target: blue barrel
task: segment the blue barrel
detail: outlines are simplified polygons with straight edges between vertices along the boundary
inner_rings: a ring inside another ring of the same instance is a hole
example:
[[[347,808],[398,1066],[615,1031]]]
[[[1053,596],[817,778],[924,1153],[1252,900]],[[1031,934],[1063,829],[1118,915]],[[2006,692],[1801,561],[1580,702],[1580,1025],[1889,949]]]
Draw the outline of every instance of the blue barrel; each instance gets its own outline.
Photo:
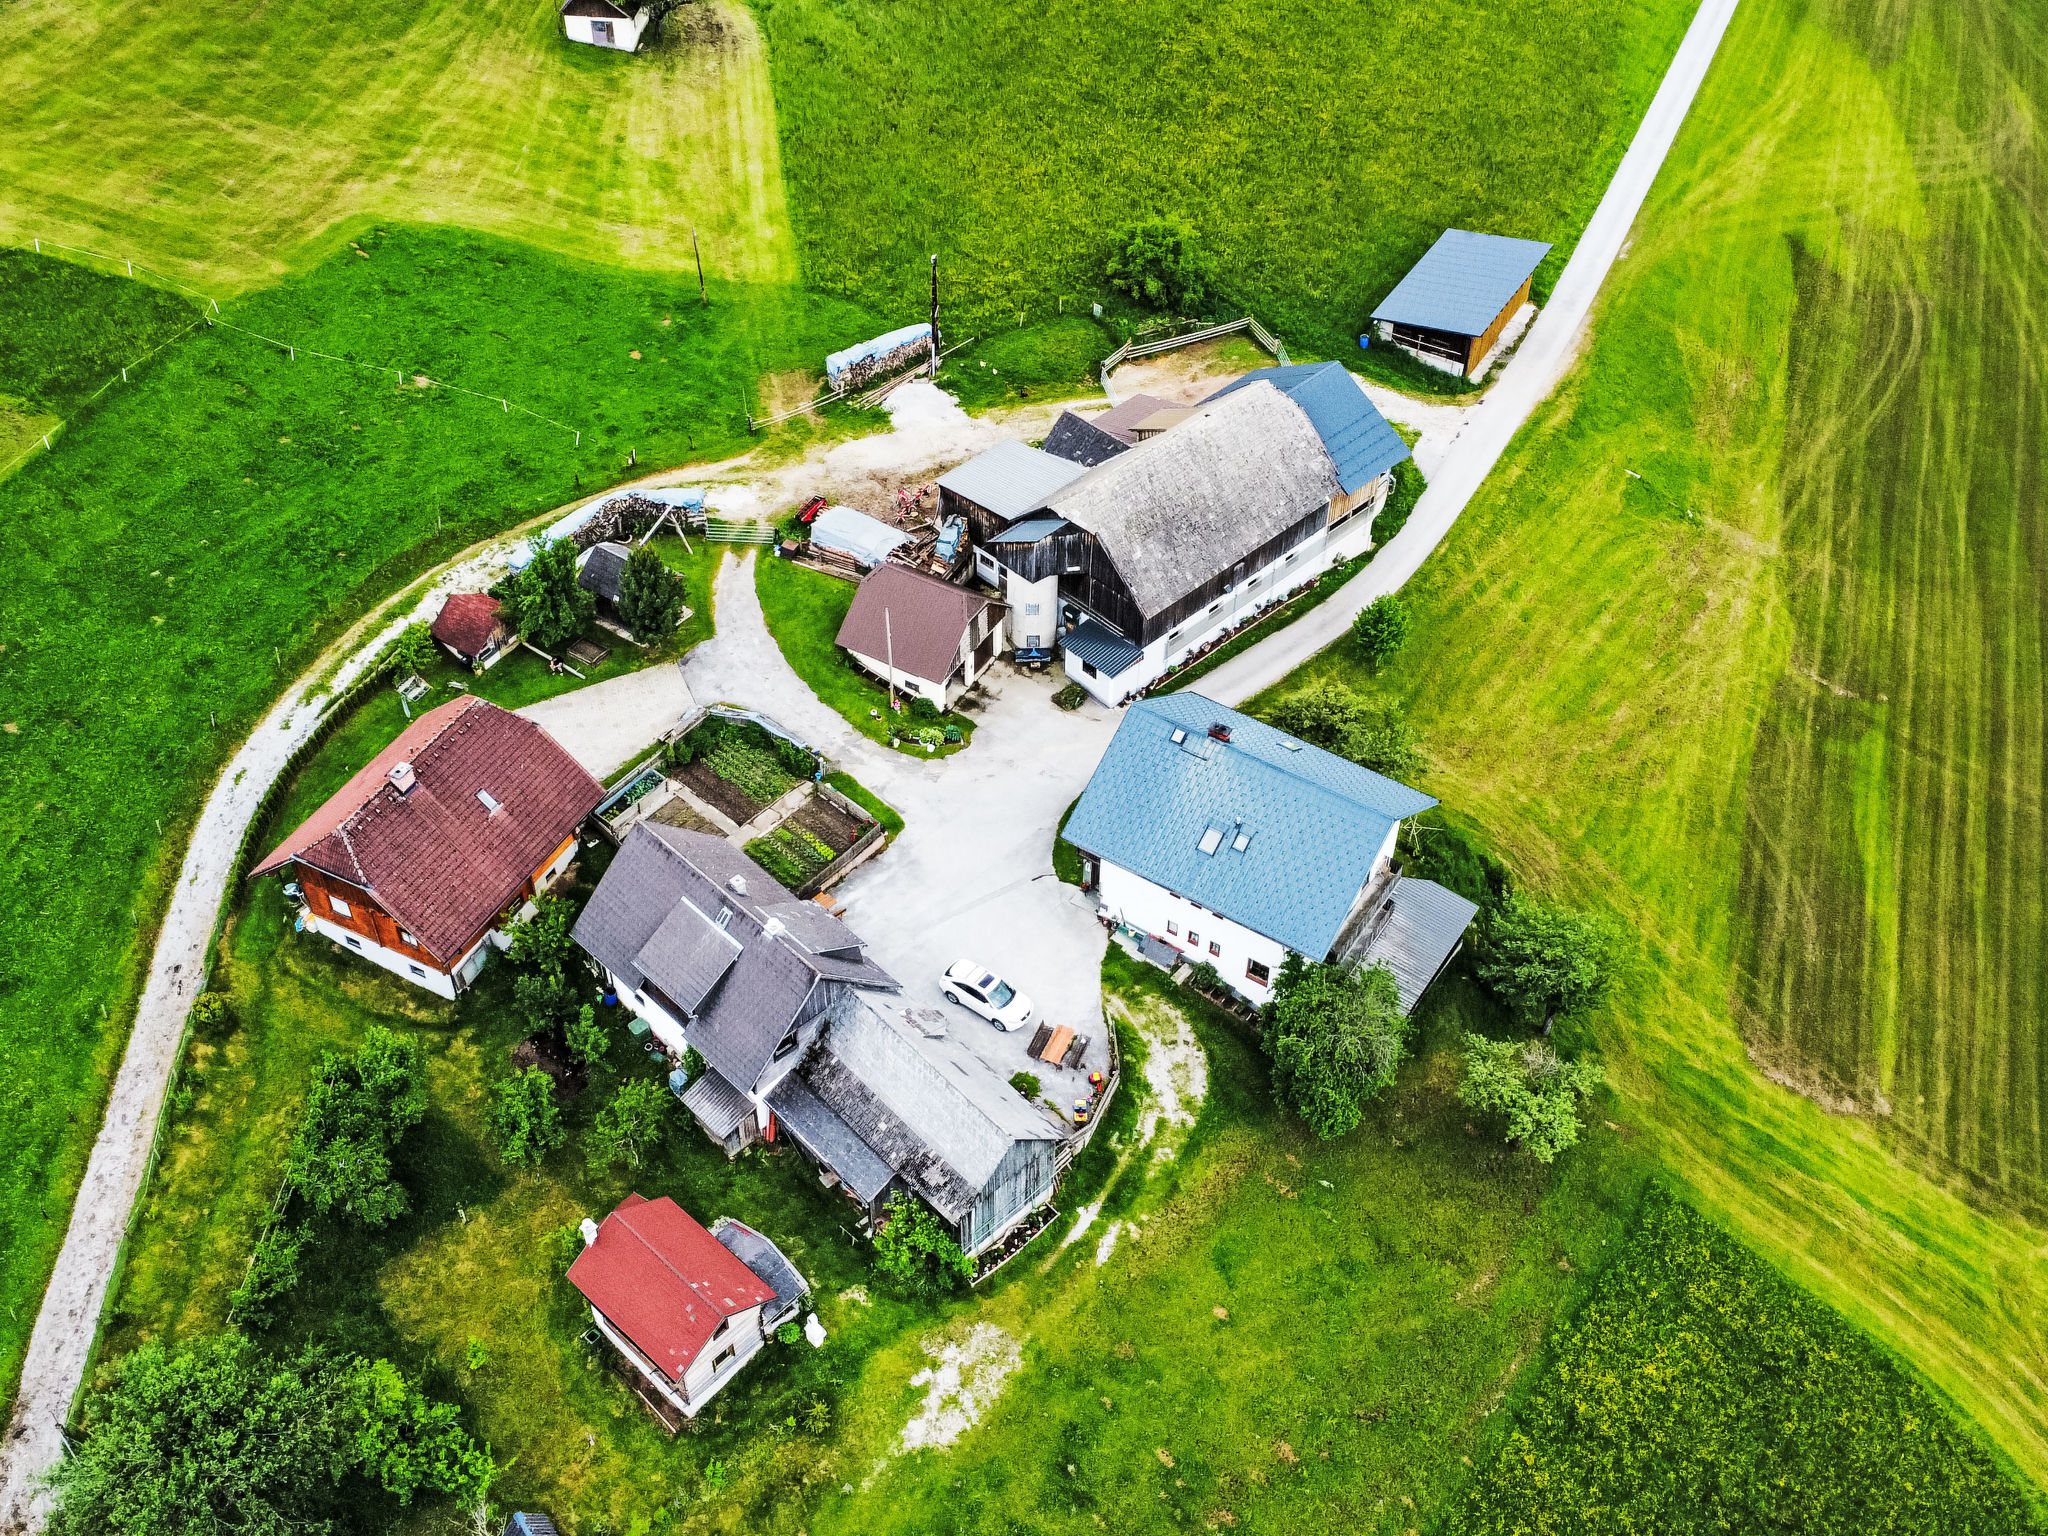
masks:
[[[1358,339],[1361,350],[1369,350],[1371,339],[1370,334],[1361,334]]]

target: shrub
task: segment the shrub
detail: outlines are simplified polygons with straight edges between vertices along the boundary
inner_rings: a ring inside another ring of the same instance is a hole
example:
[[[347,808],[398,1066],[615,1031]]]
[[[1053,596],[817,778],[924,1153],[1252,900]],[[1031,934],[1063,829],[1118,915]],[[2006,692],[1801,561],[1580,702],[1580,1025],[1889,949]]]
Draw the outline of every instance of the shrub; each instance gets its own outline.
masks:
[[[408,1208],[405,1193],[393,1177],[389,1156],[404,1132],[425,1116],[426,1092],[417,1043],[380,1026],[371,1026],[354,1055],[322,1054],[287,1159],[288,1176],[316,1210],[324,1214],[336,1209],[372,1227],[384,1224]]]
[[[590,1134],[589,1159],[592,1167],[599,1170],[622,1162],[638,1169],[643,1155],[661,1133],[667,1090],[651,1079],[634,1079],[621,1084],[610,1102],[598,1113]]]
[[[891,1198],[883,1224],[874,1237],[878,1270],[899,1290],[914,1297],[932,1298],[958,1290],[972,1279],[973,1263],[949,1236],[939,1218],[921,1202],[900,1191]]]
[[[1069,682],[1052,695],[1052,701],[1055,706],[1065,711],[1071,711],[1079,708],[1087,696],[1085,689],[1077,682]]]
[[[1341,684],[1325,678],[1285,698],[1265,713],[1270,725],[1377,772],[1396,777],[1411,775],[1421,766],[1420,753],[1401,708],[1392,701],[1368,699]]]
[[[1531,1027],[1541,1026],[1551,1015],[1570,1016],[1595,1001],[1608,985],[1616,936],[1608,924],[1597,918],[1511,892],[1488,915],[1473,970],[1519,1021]]]
[[[1377,598],[1354,617],[1350,631],[1358,649],[1370,668],[1375,671],[1398,651],[1407,638],[1411,624],[1410,613],[1398,597],[1390,593]]]
[[[305,1227],[277,1224],[265,1232],[255,1245],[245,1277],[230,1298],[229,1318],[262,1327],[273,1319],[277,1304],[295,1288],[300,1278],[298,1260],[308,1236]]]
[[[542,894],[535,899],[535,915],[526,922],[511,923],[504,931],[509,944],[505,954],[513,964],[530,970],[559,972],[575,951],[571,935],[575,914],[573,907],[565,898],[552,894]]]
[[[565,1042],[572,1061],[586,1067],[596,1064],[605,1056],[609,1043],[609,1033],[597,1022],[594,1005],[584,1004],[567,1024]]]
[[[1052,854],[1053,869],[1057,879],[1063,883],[1079,886],[1085,882],[1085,868],[1080,850],[1063,837],[1064,829],[1078,805],[1078,797],[1064,811],[1057,825]]]
[[[1199,961],[1191,967],[1188,983],[1198,990],[1213,994],[1221,993],[1225,987],[1220,974],[1214,965],[1206,961]]]
[[[1024,1098],[1034,1102],[1040,1097],[1042,1086],[1040,1079],[1029,1072],[1019,1071],[1009,1078],[1009,1085]]]
[[[459,1425],[457,1406],[430,1400],[389,1361],[357,1362],[342,1395],[341,1448],[404,1506],[423,1488],[466,1499],[483,1496],[495,1472],[489,1457]]]
[[[216,991],[207,991],[197,995],[191,1011],[191,1017],[194,1027],[203,1030],[217,1030],[229,1020],[231,999],[228,993]]]
[[[559,970],[545,970],[516,976],[513,988],[515,1005],[529,1032],[535,1035],[564,1036],[579,1007],[575,994]]]
[[[694,1082],[703,1074],[707,1067],[706,1060],[695,1046],[687,1046],[682,1061],[682,1069],[686,1075],[686,1081]]]
[[[684,604],[684,583],[680,574],[672,570],[651,545],[644,544],[632,550],[621,573],[618,606],[620,619],[637,640],[648,641],[664,636],[677,627]]]
[[[388,647],[388,652],[395,664],[395,673],[400,679],[410,674],[423,674],[432,667],[439,654],[428,624],[424,622],[415,622],[406,626]]]
[[[1395,1081],[1411,1026],[1400,1010],[1393,974],[1380,964],[1351,973],[1329,963],[1308,963],[1290,955],[1276,981],[1273,1000],[1264,1009],[1264,1047],[1272,1062],[1275,1094],[1283,1106],[1300,1115],[1315,1134],[1325,1140],[1344,1134],[1359,1124],[1365,1105]]]
[[[1148,309],[1173,314],[1198,314],[1217,296],[1216,267],[1185,220],[1155,216],[1126,225],[1113,234],[1103,270],[1112,287]]]
[[[783,1323],[776,1330],[776,1339],[783,1345],[792,1347],[803,1341],[803,1328],[792,1319]]]
[[[923,721],[937,720],[941,712],[936,704],[928,697],[918,694],[909,701],[908,712],[912,719]]]
[[[1603,1079],[1598,1067],[1589,1063],[1565,1061],[1544,1042],[1502,1042],[1467,1034],[1464,1045],[1464,1069],[1458,1092],[1462,1104],[1502,1122],[1506,1139],[1530,1152],[1539,1162],[1547,1164],[1577,1141],[1581,1130],[1580,1104]]]
[[[494,1085],[487,1120],[502,1157],[513,1165],[537,1167],[546,1155],[564,1142],[566,1135],[553,1094],[553,1082],[547,1073],[537,1067],[530,1067],[503,1078]]]
[[[1426,478],[1411,457],[1402,461],[1394,467],[1395,484],[1385,504],[1374,520],[1373,533],[1376,547],[1383,546],[1401,531],[1427,486]]]

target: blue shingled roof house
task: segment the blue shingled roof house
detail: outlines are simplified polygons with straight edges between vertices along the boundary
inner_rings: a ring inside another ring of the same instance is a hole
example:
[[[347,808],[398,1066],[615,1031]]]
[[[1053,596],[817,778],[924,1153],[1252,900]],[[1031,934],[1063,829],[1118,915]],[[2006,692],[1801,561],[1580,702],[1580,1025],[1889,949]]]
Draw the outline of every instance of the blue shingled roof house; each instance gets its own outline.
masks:
[[[1468,376],[1478,375],[1511,320],[1528,301],[1532,274],[1551,249],[1546,243],[1453,229],[1444,232],[1371,314],[1380,336],[1436,367]]]
[[[1287,954],[1348,964],[1384,964],[1393,972],[1404,1009],[1411,1009],[1458,948],[1477,907],[1436,883],[1403,877],[1394,861],[1400,824],[1437,803],[1433,798],[1192,692],[1147,697],[1129,707],[1063,834],[1086,855],[1103,915],[1134,936],[1168,945],[1191,963],[1206,963],[1247,1000],[1262,1003]]]

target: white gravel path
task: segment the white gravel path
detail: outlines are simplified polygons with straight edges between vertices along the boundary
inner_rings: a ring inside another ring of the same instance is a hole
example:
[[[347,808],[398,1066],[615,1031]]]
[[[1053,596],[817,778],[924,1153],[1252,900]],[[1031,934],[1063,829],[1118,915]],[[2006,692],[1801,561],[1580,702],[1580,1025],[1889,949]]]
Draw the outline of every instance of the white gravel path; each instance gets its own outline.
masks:
[[[1398,590],[1437,547],[1534,409],[1556,388],[1573,360],[1587,315],[1650,190],[1735,12],[1737,0],[1703,0],[1647,112],[1546,305],[1482,402],[1468,410],[1463,426],[1435,457],[1438,471],[1400,533],[1339,594],[1268,639],[1246,650],[1202,679],[1199,692],[1235,706],[1268,687],[1345,634],[1354,615],[1380,596]]]
[[[692,695],[679,663],[652,666],[547,699],[514,711],[544,727],[583,768],[601,781],[625,766],[683,718],[693,706]]]

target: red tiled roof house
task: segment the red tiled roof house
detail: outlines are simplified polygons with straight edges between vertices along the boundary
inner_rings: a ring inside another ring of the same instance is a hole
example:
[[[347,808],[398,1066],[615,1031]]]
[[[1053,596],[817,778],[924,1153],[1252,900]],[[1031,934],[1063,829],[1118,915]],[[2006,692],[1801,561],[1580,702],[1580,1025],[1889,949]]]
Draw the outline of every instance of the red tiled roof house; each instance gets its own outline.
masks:
[[[473,980],[487,958],[484,946],[503,923],[531,916],[531,899],[565,871],[575,853],[578,826],[603,796],[603,788],[538,725],[475,697],[460,697],[425,713],[282,842],[251,872],[257,878],[294,865],[304,894],[304,924],[351,952],[451,1000]]]
[[[567,1275],[589,1303],[599,1331],[655,1396],[648,1405],[666,1419],[665,1407],[693,1418],[784,1322],[792,1319],[808,1288],[774,1243],[743,1224],[723,1217],[708,1231],[667,1196],[649,1200],[634,1192],[600,1224],[583,1221],[584,1246]]]
[[[863,580],[835,639],[865,670],[904,693],[923,696],[944,711],[992,665],[1000,645],[1004,605],[975,591],[893,562],[875,567]]]
[[[431,637],[461,664],[482,671],[510,654],[512,634],[502,616],[500,601],[485,592],[451,594],[430,626]]]

